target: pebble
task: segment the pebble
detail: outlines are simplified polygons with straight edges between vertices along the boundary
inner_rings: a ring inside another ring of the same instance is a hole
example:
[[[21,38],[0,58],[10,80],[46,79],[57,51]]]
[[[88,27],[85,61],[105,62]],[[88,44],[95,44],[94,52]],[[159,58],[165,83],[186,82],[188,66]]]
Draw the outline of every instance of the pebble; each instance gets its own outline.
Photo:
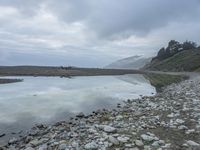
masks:
[[[8,143],[11,144],[13,144],[17,142],[17,138],[13,137],[14,138],[10,139]]]
[[[186,142],[188,145],[193,146],[200,146],[200,144],[197,143],[193,141],[190,140]]]
[[[124,143],[129,142],[127,141],[131,138],[127,137],[119,137],[116,139],[120,142]]]
[[[140,140],[136,140],[135,143],[135,145],[140,147],[144,146],[143,142]]]
[[[109,140],[112,144],[117,145],[119,145],[119,141],[115,138],[113,136],[109,136]]]
[[[154,141],[154,137],[144,134],[142,134],[141,137],[144,141],[148,141],[149,142]]]
[[[67,145],[63,143],[64,144],[60,144],[58,148],[60,150],[66,150],[67,149]]]
[[[104,129],[103,130],[108,133],[115,133],[117,131],[116,128],[109,126],[104,126]]]
[[[85,145],[85,149],[90,150],[94,150],[98,149],[98,144],[97,146],[96,142],[92,141],[93,142],[88,143]]]

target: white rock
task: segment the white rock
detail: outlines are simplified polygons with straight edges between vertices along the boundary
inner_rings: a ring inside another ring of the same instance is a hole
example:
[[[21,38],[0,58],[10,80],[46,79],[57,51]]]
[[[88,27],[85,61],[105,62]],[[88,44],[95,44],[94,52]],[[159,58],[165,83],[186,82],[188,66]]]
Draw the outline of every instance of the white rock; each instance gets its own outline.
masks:
[[[48,148],[46,144],[42,144],[44,145],[40,146],[38,150],[47,150],[47,148]]]
[[[154,141],[152,144],[152,146],[158,147],[159,145],[159,141]]]
[[[181,124],[185,122],[184,120],[180,119],[176,119],[176,123]]]
[[[117,131],[116,128],[109,126],[104,126],[103,130],[108,133],[113,133]]]
[[[144,145],[142,141],[140,140],[136,140],[135,142],[136,146],[139,146],[140,147]]]
[[[119,141],[115,138],[113,136],[109,136],[109,140],[112,144],[117,145],[119,145]]]
[[[117,140],[123,143],[129,142],[127,141],[131,138],[127,137],[118,137]]]
[[[132,132],[132,135],[137,135],[137,133],[136,132]]]
[[[116,117],[117,122],[118,121],[124,118],[122,117],[124,116],[119,115],[117,116]]]
[[[179,128],[177,129],[183,130],[188,129],[187,126],[181,125],[177,127]]]
[[[187,144],[191,146],[200,146],[200,144],[197,143],[193,141],[189,140],[188,142],[187,140]]]
[[[132,144],[125,144],[126,149],[127,148],[131,148],[132,146]]]
[[[174,113],[169,114],[167,116],[168,118],[172,118],[175,117]]]
[[[14,138],[10,139],[8,143],[11,144],[13,144],[17,142],[17,138],[13,137]]]
[[[187,130],[186,133],[186,134],[190,134],[195,132],[195,129],[189,129],[191,130]]]
[[[91,128],[87,130],[89,131],[87,132],[92,133],[96,133],[97,131],[95,129]]]
[[[98,149],[98,145],[93,141],[91,143],[87,143],[84,147],[86,149],[90,150],[94,150]]]
[[[142,134],[141,137],[144,141],[148,141],[149,142],[154,141],[154,137],[144,134]]]
[[[188,147],[188,144],[184,143],[183,145],[184,147]]]

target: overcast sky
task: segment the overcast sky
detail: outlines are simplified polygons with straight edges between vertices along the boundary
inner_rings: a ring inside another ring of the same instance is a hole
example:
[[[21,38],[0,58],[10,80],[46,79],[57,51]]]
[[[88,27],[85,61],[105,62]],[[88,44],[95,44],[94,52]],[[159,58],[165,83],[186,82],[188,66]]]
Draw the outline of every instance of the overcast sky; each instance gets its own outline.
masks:
[[[0,65],[16,65],[27,64],[40,65],[61,65],[96,66],[103,66],[118,59],[136,55],[142,55],[146,57],[153,56],[158,51],[161,46],[165,46],[170,39],[180,40],[178,41],[192,40],[199,43],[200,23],[200,0],[0,0]]]

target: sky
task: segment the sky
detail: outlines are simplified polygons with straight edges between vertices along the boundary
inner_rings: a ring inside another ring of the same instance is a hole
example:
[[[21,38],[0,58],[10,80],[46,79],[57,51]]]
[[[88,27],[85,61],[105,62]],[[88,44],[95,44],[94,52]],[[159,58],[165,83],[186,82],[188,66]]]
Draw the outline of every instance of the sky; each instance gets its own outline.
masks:
[[[192,40],[199,44],[200,22],[200,0],[0,0],[0,65],[67,65],[89,67],[102,67],[116,60],[136,55],[140,55],[144,57],[153,57],[161,47],[166,46],[169,40],[173,39],[182,42],[186,40]]]

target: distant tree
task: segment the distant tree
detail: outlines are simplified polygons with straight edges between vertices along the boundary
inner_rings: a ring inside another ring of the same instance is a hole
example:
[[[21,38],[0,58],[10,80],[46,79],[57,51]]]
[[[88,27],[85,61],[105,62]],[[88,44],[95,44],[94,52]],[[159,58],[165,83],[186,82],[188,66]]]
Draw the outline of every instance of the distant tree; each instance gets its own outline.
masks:
[[[197,45],[195,42],[189,41],[185,41],[183,44],[178,42],[179,41],[172,40],[170,41],[169,41],[168,45],[165,49],[164,47],[159,50],[157,56],[152,59],[152,61],[157,60],[163,60],[176,54],[180,52],[180,51],[194,49],[199,49],[200,51],[200,45],[198,48]]]
[[[194,42],[190,41],[186,41],[181,45],[183,46],[183,50],[188,50],[197,48],[197,44]]]
[[[160,49],[157,55],[157,58],[160,60],[164,59],[166,56],[166,52],[164,47]]]
[[[181,45],[178,41],[172,40],[168,43],[168,48],[167,46],[168,51],[169,52],[167,52],[169,56],[173,55],[179,52],[182,48],[182,43]]]
[[[180,44],[178,41],[173,40],[169,41],[168,46],[168,47],[172,47]]]

